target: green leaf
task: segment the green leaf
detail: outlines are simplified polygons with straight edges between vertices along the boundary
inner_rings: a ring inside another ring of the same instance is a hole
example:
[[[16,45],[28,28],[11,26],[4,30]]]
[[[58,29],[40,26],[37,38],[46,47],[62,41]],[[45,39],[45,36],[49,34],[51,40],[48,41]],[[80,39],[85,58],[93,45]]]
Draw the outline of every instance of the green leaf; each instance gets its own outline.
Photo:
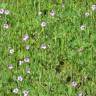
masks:
[[[8,3],[0,3],[0,8],[6,8],[7,4]]]

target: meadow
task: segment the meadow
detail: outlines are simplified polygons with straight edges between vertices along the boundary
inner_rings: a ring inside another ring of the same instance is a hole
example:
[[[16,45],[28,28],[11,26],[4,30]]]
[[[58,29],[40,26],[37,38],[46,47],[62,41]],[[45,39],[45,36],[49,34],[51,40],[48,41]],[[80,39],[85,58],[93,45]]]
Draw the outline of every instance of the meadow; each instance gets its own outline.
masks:
[[[96,96],[96,0],[4,0],[0,1],[0,96]]]

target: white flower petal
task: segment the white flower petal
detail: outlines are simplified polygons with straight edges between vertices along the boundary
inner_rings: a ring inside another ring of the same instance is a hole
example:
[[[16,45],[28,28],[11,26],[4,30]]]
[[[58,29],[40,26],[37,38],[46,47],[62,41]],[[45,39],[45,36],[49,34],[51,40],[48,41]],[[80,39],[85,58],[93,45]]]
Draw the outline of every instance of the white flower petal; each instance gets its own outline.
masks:
[[[17,88],[13,89],[13,93],[17,94],[19,90],[20,89]]]

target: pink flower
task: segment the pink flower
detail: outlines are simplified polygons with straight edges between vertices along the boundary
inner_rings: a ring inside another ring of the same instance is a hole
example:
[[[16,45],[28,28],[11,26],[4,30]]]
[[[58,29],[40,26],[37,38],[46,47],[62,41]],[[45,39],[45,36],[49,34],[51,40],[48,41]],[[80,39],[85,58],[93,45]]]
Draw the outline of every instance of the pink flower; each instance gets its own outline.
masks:
[[[27,41],[29,39],[29,35],[27,34],[26,33],[23,37],[23,41]]]
[[[3,14],[4,13],[4,9],[0,9],[0,14]]]

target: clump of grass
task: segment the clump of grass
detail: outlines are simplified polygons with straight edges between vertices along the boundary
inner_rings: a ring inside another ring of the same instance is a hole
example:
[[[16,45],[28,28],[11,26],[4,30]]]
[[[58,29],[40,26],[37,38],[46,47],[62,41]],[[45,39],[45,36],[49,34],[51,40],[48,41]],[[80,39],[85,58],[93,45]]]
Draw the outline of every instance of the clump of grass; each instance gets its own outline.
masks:
[[[0,34],[0,87],[0,96],[38,96],[92,96],[96,96],[96,89],[95,85],[96,85],[95,56],[96,51],[95,50],[95,41],[96,34],[95,32],[96,28],[95,24],[96,10],[95,0],[89,1],[91,0],[85,1],[76,1],[68,0],[63,2],[63,0],[54,0],[50,1],[42,0],[28,0],[30,1],[23,0],[22,2],[15,0],[16,1],[5,2],[1,2],[0,7],[0,23],[1,27]]]

